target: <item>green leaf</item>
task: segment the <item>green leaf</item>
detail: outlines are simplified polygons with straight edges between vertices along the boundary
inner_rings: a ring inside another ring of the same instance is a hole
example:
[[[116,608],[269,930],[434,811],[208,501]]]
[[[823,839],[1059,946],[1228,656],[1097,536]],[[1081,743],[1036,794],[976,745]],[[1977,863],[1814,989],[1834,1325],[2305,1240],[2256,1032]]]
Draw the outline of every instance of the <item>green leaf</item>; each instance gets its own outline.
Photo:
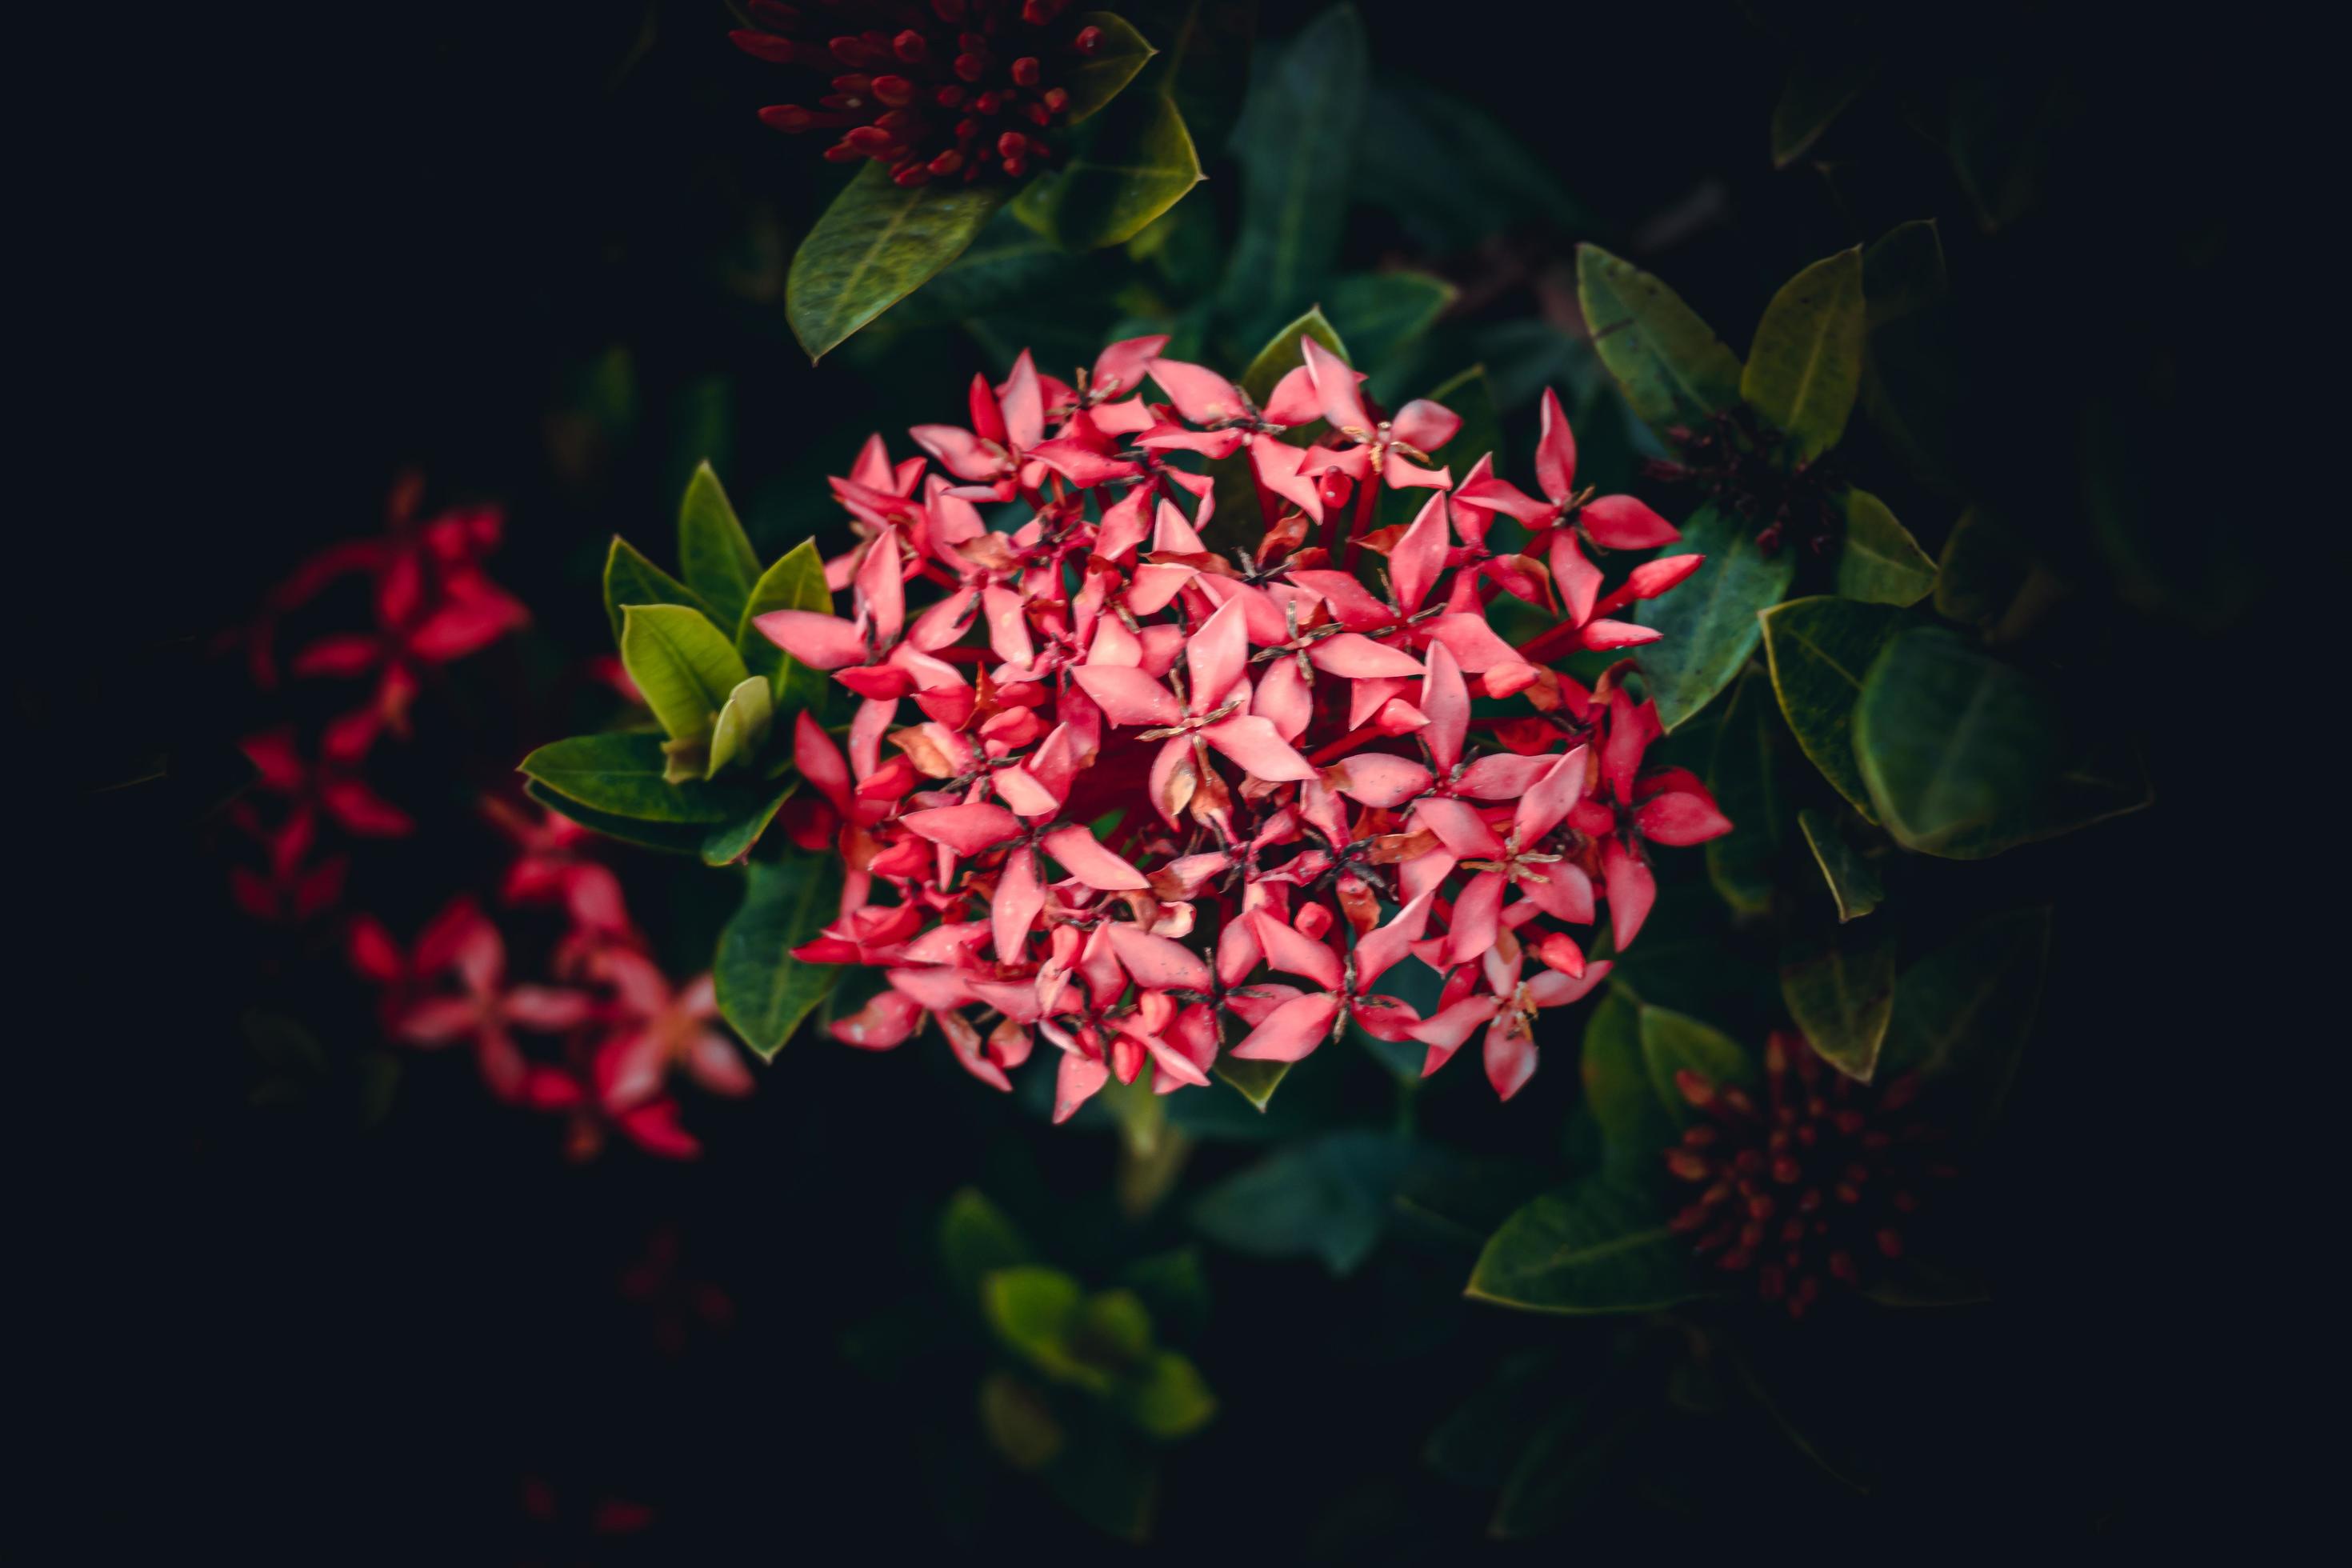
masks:
[[[690,740],[705,733],[735,689],[749,676],[743,662],[726,637],[703,613],[674,605],[624,605],[621,661],[671,740]]]
[[[1774,871],[1786,835],[1786,805],[1778,778],[1777,755],[1786,745],[1768,676],[1751,666],[1739,679],[1715,737],[1706,782],[1720,808],[1735,826],[1732,832],[1708,841],[1704,849],[1709,879],[1730,908],[1747,915],[1769,910],[1774,889]]]
[[[1827,596],[1797,599],[1765,612],[1761,619],[1768,666],[1782,714],[1803,752],[1846,799],[1876,821],[1853,747],[1853,717],[1864,679],[1880,650],[1910,622],[1898,610]]]
[[[1874,927],[1795,939],[1783,952],[1780,969],[1782,993],[1792,1018],[1824,1060],[1849,1078],[1868,1083],[1875,1071],[1895,995],[1895,945],[1885,921]]]
[[[1192,1224],[1214,1241],[1252,1255],[1273,1258],[1318,1256],[1333,1275],[1345,1275],[1362,1263],[1375,1247],[1392,1212],[1393,1195],[1413,1157],[1412,1144],[1385,1133],[1349,1130],[1288,1146],[1210,1188],[1190,1208]]]
[[[1254,402],[1263,406],[1282,377],[1305,363],[1299,342],[1308,336],[1346,363],[1353,363],[1347,347],[1318,307],[1314,307],[1274,333],[1251,362],[1238,383]],[[1236,542],[1255,549],[1263,524],[1255,486],[1247,461],[1237,458],[1215,465],[1215,513],[1206,540],[1213,550]],[[1288,1065],[1274,1063],[1234,1064],[1249,1069],[1241,1077],[1263,1084],[1268,1096]],[[1303,446],[1324,426],[1318,421],[1290,430],[1283,439]],[[1265,1097],[1245,1089],[1262,1108]]]
[[[1934,605],[1937,613],[1951,620],[1990,631],[2006,621],[2034,572],[2033,552],[2021,534],[1995,513],[1973,507],[1959,517],[1946,542],[1936,581]]]
[[[983,1431],[992,1449],[1015,1469],[1026,1472],[1042,1469],[1065,1451],[1068,1437],[1044,1395],[1010,1373],[996,1371],[984,1379],[980,1389],[980,1414]]]
[[[869,161],[827,208],[794,254],[786,286],[787,316],[802,347],[814,363],[940,271],[965,249],[1008,195],[1002,184],[898,186],[884,163]]]
[[[998,212],[967,250],[894,310],[892,327],[961,325],[971,319],[1061,295],[1086,268],[1083,258],[1071,255],[1027,224],[1008,205]]]
[[[523,790],[529,797],[568,819],[616,840],[667,852],[694,855],[708,840],[708,830],[695,826],[635,819],[601,812],[563,796],[537,781],[526,779]]]
[[[1596,1421],[1586,1401],[1572,1400],[1557,1408],[1522,1451],[1506,1479],[1488,1529],[1489,1536],[1505,1541],[1528,1540],[1550,1533],[1569,1521],[1610,1481],[1637,1425],[1639,1417],[1624,1411],[1607,1420]]]
[[[1173,100],[1160,94],[1138,93],[1106,113],[1083,150],[1064,168],[1035,178],[1016,202],[1017,216],[1068,251],[1086,251],[1120,244],[1134,237],[1175,205],[1203,177],[1192,139]]]
[[[1209,1288],[1197,1247],[1188,1245],[1139,1259],[1121,1271],[1121,1281],[1147,1304],[1155,1326],[1166,1336],[1181,1339],[1194,1338],[1205,1331],[1210,1310]]]
[[[1795,577],[1795,552],[1784,549],[1768,557],[1757,544],[1754,531],[1738,518],[1706,505],[1685,524],[1681,541],[1665,548],[1675,553],[1701,552],[1706,562],[1673,593],[1639,603],[1636,622],[1662,633],[1661,640],[1641,646],[1637,657],[1663,726],[1672,731],[1699,711],[1736,678],[1760,637],[1758,613],[1779,604]]]
[[[1907,848],[1960,859],[1985,857],[2057,830],[2051,825],[2065,736],[2059,707],[2032,678],[1942,628],[1920,626],[1894,638],[1873,662],[1853,712],[1852,743],[1878,820]]]
[[[1563,189],[1551,166],[1475,102],[1426,86],[1401,71],[1385,69],[1375,72],[1356,171],[1353,199],[1393,213],[1421,253],[1453,254],[1469,250],[1496,235],[1538,226],[1560,234],[1592,231],[1592,216]]]
[[[1671,1142],[1675,1131],[1654,1091],[1642,1047],[1639,1005],[1622,992],[1612,988],[1588,1017],[1579,1062],[1586,1101],[1601,1129],[1610,1168],[1641,1177],[1654,1176],[1661,1152]]]
[[[1770,123],[1771,155],[1775,168],[1786,168],[1804,153],[1864,89],[1878,68],[1876,60],[1855,53],[1832,50],[1808,53],[1791,68],[1773,110]]]
[[[1654,1093],[1676,1128],[1689,1125],[1695,1115],[1676,1081],[1676,1073],[1686,1069],[1713,1084],[1751,1085],[1756,1081],[1756,1066],[1738,1043],[1714,1027],[1687,1016],[1650,1005],[1639,1009],[1639,1031],[1643,1053]]]
[[[772,1059],[839,978],[839,965],[805,963],[793,958],[789,950],[811,941],[839,909],[843,874],[836,856],[797,856],[777,863],[755,862],[749,865],[744,900],[721,934],[713,969],[719,1011],[750,1047],[765,1059]]]
[[[1579,297],[1595,350],[1620,384],[1634,411],[1654,428],[1698,423],[1739,403],[1742,371],[1738,361],[1706,325],[1664,283],[1591,244],[1578,247]]]
[[[1881,1058],[1882,1069],[1890,1076],[1915,1071],[1974,1096],[1983,1121],[1990,1121],[2005,1094],[2032,1026],[2047,969],[2052,919],[2047,909],[2031,909],[1991,917],[1968,929],[1949,943],[1903,970]]]
[[[1924,219],[1899,224],[1869,246],[1864,254],[1864,285],[1870,330],[1908,318],[1944,300],[1949,289],[1937,220]]]
[[[1810,807],[1801,810],[1797,818],[1804,837],[1829,886],[1842,923],[1864,917],[1874,911],[1883,898],[1883,887],[1875,867],[1849,845],[1830,815]]]
[[[1042,1372],[1057,1380],[1108,1392],[1111,1380],[1099,1370],[1077,1359],[1067,1342],[1085,1298],[1078,1281],[1061,1271],[1040,1266],[1024,1265],[992,1270],[982,1281],[981,1297],[984,1316],[1001,1342]]]
[[[698,849],[704,863],[716,867],[743,861],[767,829],[782,805],[796,792],[800,781],[796,778],[773,792],[735,821],[711,829],[702,839]]]
[[[1856,246],[1806,268],[1774,294],[1759,324],[1740,382],[1741,397],[1768,421],[1795,441],[1798,458],[1810,461],[1836,445],[1860,391],[1866,321],[1861,250]]]
[[[786,712],[822,709],[828,684],[826,673],[800,665],[753,625],[757,617],[774,610],[792,609],[828,615],[833,609],[833,598],[825,584],[824,563],[813,540],[804,540],[771,565],[753,586],[737,626],[734,644],[749,672],[768,676],[780,710]]]
[[[556,794],[604,815],[645,822],[709,825],[739,821],[751,798],[735,787],[692,782],[672,784],[663,782],[667,766],[661,738],[648,731],[578,736],[542,746],[525,758],[520,771]]]
[[[1311,307],[1300,316],[1275,332],[1247,366],[1239,384],[1254,402],[1263,405],[1284,376],[1305,363],[1299,342],[1302,337],[1311,337],[1320,345],[1351,365],[1353,362],[1346,344],[1318,307]]]
[[[1151,1353],[1141,1371],[1122,1384],[1115,1397],[1119,1409],[1135,1426],[1154,1438],[1171,1440],[1188,1436],[1207,1424],[1216,1413],[1217,1403],[1193,1363],[1180,1352],[1163,1350]]]
[[[701,595],[655,565],[638,551],[616,535],[609,551],[603,580],[605,604],[616,647],[623,633],[623,607],[631,605],[676,605],[715,616],[717,612]]]
[[[1006,1215],[976,1188],[965,1186],[953,1194],[940,1215],[938,1235],[939,1256],[953,1298],[960,1303],[980,1310],[982,1284],[990,1272],[1032,1262],[1034,1249]]]
[[[1243,170],[1240,226],[1225,283],[1225,297],[1246,329],[1295,310],[1308,301],[1338,255],[1347,212],[1347,195],[1365,114],[1368,56],[1364,29],[1353,5],[1339,5],[1322,14],[1256,75],[1232,146]]]
[[[1841,596],[1872,603],[1899,605],[1915,605],[1936,586],[1937,566],[1878,497],[1859,489],[1849,489],[1840,503],[1846,523],[1837,570],[1836,589]]]
[[[1591,1176],[1535,1199],[1515,1213],[1486,1244],[1465,1292],[1472,1299],[1529,1310],[1565,1315],[1655,1310],[1701,1295],[1691,1267],[1688,1242],[1670,1230],[1650,1193],[1603,1176]]]
[[[1473,463],[1479,453],[1496,453],[1496,467],[1501,466],[1502,425],[1494,389],[1483,365],[1474,365],[1445,381],[1426,395],[1430,399],[1453,411],[1463,422],[1448,449],[1470,455]]]
[[[1098,28],[1102,37],[1093,52],[1062,71],[1061,82],[1070,95],[1066,108],[1070,124],[1079,123],[1101,110],[1122,91],[1157,51],[1131,25],[1116,14],[1097,10],[1076,17],[1076,26]]]
[[[775,710],[770,687],[763,678],[747,675],[729,694],[713,729],[706,777],[713,777],[739,757],[749,763],[755,756],[768,737]]]
[[[688,484],[678,516],[679,558],[688,585],[709,605],[713,621],[722,628],[735,626],[760,572],[757,555],[710,464],[699,463]]]
[[[1453,284],[1424,273],[1401,270],[1373,274],[1358,274],[1338,279],[1323,293],[1323,310],[1368,366],[1379,365],[1428,331],[1459,295]]]

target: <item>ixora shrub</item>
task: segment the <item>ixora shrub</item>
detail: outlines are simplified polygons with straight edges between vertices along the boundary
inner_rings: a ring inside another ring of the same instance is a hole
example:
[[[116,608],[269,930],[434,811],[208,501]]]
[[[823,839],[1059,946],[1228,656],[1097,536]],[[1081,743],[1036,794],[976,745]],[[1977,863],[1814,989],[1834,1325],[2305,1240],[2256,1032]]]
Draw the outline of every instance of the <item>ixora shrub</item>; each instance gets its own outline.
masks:
[[[1459,487],[1444,462],[1462,420],[1430,400],[1377,409],[1343,358],[1305,331],[1244,384],[1159,354],[1161,338],[1116,342],[1066,384],[1021,361],[1003,385],[973,384],[969,426],[916,426],[924,457],[892,463],[877,437],[835,489],[862,541],[819,573],[808,545],[760,574],[713,481],[698,476],[681,527],[682,584],[616,547],[611,577],[624,661],[665,731],[562,742],[524,763],[542,799],[594,825],[625,817],[699,826],[707,858],[742,856],[789,796],[795,841],[833,844],[841,897],[813,935],[720,967],[720,999],[761,1050],[781,1045],[780,994],[806,1010],[835,964],[882,968],[888,986],[832,1031],[864,1048],[896,1047],[932,1020],[968,1071],[1003,1090],[1041,1038],[1056,1050],[1058,1120],[1116,1079],[1168,1093],[1226,1077],[1261,1104],[1286,1070],[1347,1026],[1422,1047],[1430,1074],[1475,1037],[1494,1089],[1507,1099],[1537,1070],[1534,1018],[1586,995],[1612,969],[1579,938],[1604,914],[1612,952],[1634,942],[1653,905],[1654,849],[1700,844],[1732,828],[1692,772],[1644,763],[1660,723],[1615,663],[1589,688],[1538,661],[1656,640],[1619,613],[1675,591],[1703,562],[1694,553],[1657,554],[1609,585],[1597,556],[1672,544],[1676,529],[1637,500],[1576,489],[1574,437],[1550,400],[1537,468],[1549,501],[1516,491],[1475,452]],[[1502,639],[1485,612],[1507,593],[1551,622],[1521,647]],[[1425,1011],[1380,988],[1410,960],[1435,983]],[[809,678],[821,671],[856,700],[837,740]],[[1387,491],[1421,497],[1409,524],[1373,526]],[[833,614],[826,583],[848,589],[848,615]],[[1493,532],[1505,508],[1521,519],[1508,542]]]

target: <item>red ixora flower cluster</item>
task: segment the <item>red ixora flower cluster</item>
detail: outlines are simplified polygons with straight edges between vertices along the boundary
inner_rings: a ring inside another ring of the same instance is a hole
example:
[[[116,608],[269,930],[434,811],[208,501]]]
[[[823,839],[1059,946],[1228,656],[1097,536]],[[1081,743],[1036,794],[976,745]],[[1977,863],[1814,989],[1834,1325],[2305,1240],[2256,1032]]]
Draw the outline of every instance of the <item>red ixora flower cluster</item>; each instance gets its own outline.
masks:
[[[1066,116],[1070,93],[1050,81],[1066,61],[1092,55],[1101,44],[1101,29],[1066,18],[1069,0],[807,0],[800,5],[752,0],[751,12],[768,30],[742,29],[730,35],[739,47],[756,58],[823,73],[832,89],[814,105],[779,104],[760,110],[762,121],[787,133],[818,130],[843,132],[824,155],[834,163],[870,159],[885,164],[898,185],[974,182],[994,172],[1016,179],[1055,154],[1044,134]]]
[[[888,1048],[933,1017],[965,1068],[1001,1089],[1041,1035],[1060,1052],[1056,1117],[1150,1065],[1159,1091],[1203,1083],[1221,1050],[1243,1060],[1295,1062],[1353,1020],[1376,1037],[1424,1044],[1429,1073],[1482,1032],[1487,1077],[1507,1099],[1536,1070],[1535,1016],[1584,996],[1609,971],[1570,934],[1606,907],[1619,951],[1635,939],[1654,897],[1648,847],[1696,845],[1732,826],[1688,771],[1643,765],[1659,722],[1612,667],[1590,690],[1542,661],[1655,637],[1612,616],[1685,579],[1698,556],[1650,559],[1608,593],[1585,547],[1654,547],[1678,534],[1640,501],[1577,489],[1573,435],[1548,398],[1535,500],[1496,479],[1483,455],[1459,487],[1433,458],[1461,421],[1425,399],[1386,414],[1366,401],[1359,374],[1312,340],[1263,406],[1211,370],[1158,357],[1164,337],[1114,343],[1073,386],[1039,374],[1025,353],[1002,386],[975,379],[969,427],[920,426],[910,434],[945,473],[889,458],[878,436],[834,489],[862,539],[830,572],[854,595],[849,616],[777,610],[756,622],[772,641],[860,698],[843,748],[805,713],[795,723],[795,762],[829,816],[794,828],[834,835],[848,868],[839,919],[795,957],[884,966],[888,988],[833,1032],[853,1046]],[[1255,548],[1210,549],[1217,481],[1183,455],[1244,467],[1259,500]],[[1484,612],[1507,592],[1560,617],[1522,647],[1499,637]],[[1377,987],[1408,956],[1442,977],[1428,1016]],[[1371,529],[1384,487],[1427,494],[1411,524]],[[1532,531],[1522,549],[1489,543],[1496,512],[1513,512]],[[1016,503],[1030,514],[1005,532],[985,523],[978,503]],[[1522,700],[1514,717],[1474,717],[1475,700]]]
[[[230,889],[239,907],[258,920],[302,922],[317,918],[340,901],[350,861],[345,854],[315,855],[323,824],[359,838],[402,837],[415,831],[414,819],[369,784],[363,765],[383,733],[409,737],[411,710],[426,670],[472,654],[529,623],[525,607],[489,578],[482,564],[502,534],[502,516],[495,507],[459,508],[422,521],[415,514],[421,483],[411,476],[393,490],[383,533],[329,545],[268,592],[258,615],[237,632],[255,686],[273,690],[280,679],[276,647],[280,622],[347,577],[367,576],[374,625],[367,631],[330,633],[305,646],[291,661],[296,677],[366,679],[372,690],[362,705],[327,722],[309,747],[290,723],[250,736],[240,744],[257,771],[259,795],[277,797],[278,809],[268,812],[249,796],[236,804],[230,819],[262,846],[267,869],[232,867]]]
[[[654,1155],[693,1159],[700,1146],[683,1128],[670,1078],[679,1072],[706,1090],[731,1097],[750,1094],[754,1081],[735,1046],[719,1028],[712,979],[709,973],[676,986],[652,960],[613,870],[589,855],[593,835],[563,818],[490,798],[482,808],[517,849],[499,888],[506,907],[550,906],[566,923],[550,960],[556,984],[517,983],[509,977],[508,936],[470,894],[454,900],[404,948],[374,916],[355,915],[347,930],[352,967],[380,988],[380,1010],[387,1035],[418,1047],[470,1045],[486,1084],[503,1101],[568,1117],[572,1157],[591,1158],[614,1129]],[[520,1035],[540,1036],[557,1044],[552,1057],[525,1051]]]

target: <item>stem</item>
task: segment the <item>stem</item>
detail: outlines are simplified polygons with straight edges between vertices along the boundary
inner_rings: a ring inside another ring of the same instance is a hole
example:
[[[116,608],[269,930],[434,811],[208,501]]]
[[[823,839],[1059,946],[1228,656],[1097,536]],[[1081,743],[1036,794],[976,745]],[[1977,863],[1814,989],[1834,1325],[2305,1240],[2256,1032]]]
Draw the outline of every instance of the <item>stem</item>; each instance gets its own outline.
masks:
[[[1380,474],[1372,468],[1360,486],[1346,548],[1343,569],[1353,574],[1360,551],[1360,540],[1368,531],[1380,490]]]
[[[1349,732],[1316,752],[1308,759],[1311,764],[1320,768],[1357,747],[1383,735],[1377,723],[1369,723]]]

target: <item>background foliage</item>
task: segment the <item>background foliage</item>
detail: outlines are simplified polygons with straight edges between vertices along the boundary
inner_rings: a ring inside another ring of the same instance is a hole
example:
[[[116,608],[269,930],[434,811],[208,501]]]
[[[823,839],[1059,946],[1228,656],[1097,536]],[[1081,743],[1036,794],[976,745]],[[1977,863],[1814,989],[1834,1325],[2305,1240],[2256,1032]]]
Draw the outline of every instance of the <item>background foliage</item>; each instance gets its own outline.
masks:
[[[314,22],[220,49],[207,136],[143,136],[58,210],[115,225],[95,279],[121,300],[160,293],[219,339],[180,353],[148,338],[58,384],[110,437],[73,506],[50,509],[31,582],[106,580],[104,629],[79,594],[44,593],[12,626],[26,750],[45,827],[26,880],[69,946],[41,1049],[75,1080],[37,1101],[68,1173],[138,1172],[94,1255],[80,1247],[35,1259],[38,1286],[94,1332],[78,1373],[154,1407],[131,1444],[171,1460],[118,1484],[237,1534],[352,1554],[486,1542],[486,1555],[554,1551],[593,1499],[649,1500],[658,1531],[597,1549],[706,1554],[746,1540],[1013,1541],[1058,1551],[1097,1539],[1046,1488],[1015,1483],[972,1436],[984,1381],[1018,1368],[974,1325],[878,1355],[898,1303],[935,1289],[941,1211],[967,1185],[989,1194],[1047,1265],[1098,1292],[1130,1261],[1207,1241],[1207,1327],[1177,1339],[1214,1390],[1215,1419],[1170,1450],[1160,1548],[1417,1561],[1574,1516],[1579,1546],[1753,1540],[1757,1520],[1818,1509],[1824,1531],[2160,1524],[2180,1385],[2173,1290],[2214,1199],[2185,1178],[2150,1184],[2216,1071],[2191,994],[2233,972],[2221,954],[2180,959],[2180,844],[2193,831],[2156,808],[1979,865],[1906,861],[1924,954],[1986,912],[2046,903],[2056,911],[2036,1047],[1977,1182],[1991,1303],[1771,1342],[1790,1363],[1696,1370],[1668,1334],[1464,1305],[1493,1187],[1412,1159],[1389,1135],[1397,1092],[1383,1074],[1294,1083],[1250,1131],[1341,1212],[1300,1216],[1294,1240],[1248,1192],[1268,1149],[1215,1143],[1139,1235],[1119,1213],[1108,1140],[1041,1136],[1030,1109],[973,1093],[940,1052],[794,1048],[743,1104],[702,1110],[710,1158],[693,1168],[611,1159],[583,1170],[485,1101],[461,1070],[407,1074],[395,1115],[367,1130],[337,1094],[276,1115],[252,1104],[258,1072],[239,1019],[257,1004],[332,1018],[344,995],[224,919],[197,829],[227,774],[211,767],[246,715],[196,651],[290,559],[374,516],[389,479],[421,463],[439,493],[507,503],[501,567],[540,616],[546,647],[602,647],[610,632],[593,587],[614,532],[657,540],[698,459],[726,478],[762,562],[824,523],[822,478],[870,430],[952,412],[903,403],[1028,344],[1074,364],[1129,310],[1104,260],[1008,244],[1018,286],[944,279],[811,371],[785,312],[784,272],[836,174],[782,143],[748,111],[769,90],[716,8],[601,5],[558,19],[475,7]],[[1930,549],[2014,563],[1941,588],[1935,607],[2060,670],[2095,670],[2105,717],[2144,744],[2159,802],[2195,802],[2210,763],[2172,741],[2232,706],[2262,535],[2214,503],[2240,431],[2238,334],[2210,329],[2221,268],[2247,242],[2219,142],[2120,65],[2103,27],[2017,8],[1890,30],[1885,23],[1701,6],[1502,25],[1434,46],[1423,6],[1363,5],[1372,69],[1360,104],[1283,133],[1356,140],[1344,221],[1301,241],[1329,259],[1333,318],[1402,319],[1415,306],[1365,280],[1392,263],[1444,280],[1423,363],[1431,381],[1484,363],[1523,455],[1535,390],[1575,392],[1580,430],[1607,392],[1570,333],[1571,242],[1594,240],[1671,281],[1706,321],[1741,344],[1799,268],[1934,219],[1952,285],[1936,308],[1872,321],[1855,463]],[[1678,954],[1663,930],[1639,953],[1654,989],[1752,1040],[1774,1006],[1712,957],[1735,947],[1724,897],[1759,884],[1722,856],[1668,889],[1721,925]],[[1481,1094],[1431,1093],[1420,1122],[1526,1184],[1560,1167],[1573,1074],[1540,1077],[1507,1108]],[[1190,251],[1180,226],[1146,268],[1209,282],[1226,345],[1256,343],[1301,305],[1297,256]],[[75,1399],[58,1446],[119,1470],[117,1399]],[[1243,165],[1200,136],[1207,181],[1180,208],[1245,222]],[[1589,1498],[1556,1464],[1573,1403],[1619,1479]],[[466,720],[485,758],[537,678],[524,649],[498,664],[505,696]],[[706,954],[730,908],[679,868],[673,931]],[[664,1329],[709,1279],[734,1303],[727,1332]],[[1835,800],[1780,847],[1843,865]],[[1770,730],[1762,694],[1743,688],[1710,718]],[[551,1527],[517,1501],[528,1478],[562,1504]],[[1265,6],[1262,30],[1297,36],[1311,8]],[[1821,1431],[1899,1434],[1841,1455]],[[1840,880],[1849,910],[1873,900],[1866,866]],[[1640,433],[1587,465],[1630,472]]]

